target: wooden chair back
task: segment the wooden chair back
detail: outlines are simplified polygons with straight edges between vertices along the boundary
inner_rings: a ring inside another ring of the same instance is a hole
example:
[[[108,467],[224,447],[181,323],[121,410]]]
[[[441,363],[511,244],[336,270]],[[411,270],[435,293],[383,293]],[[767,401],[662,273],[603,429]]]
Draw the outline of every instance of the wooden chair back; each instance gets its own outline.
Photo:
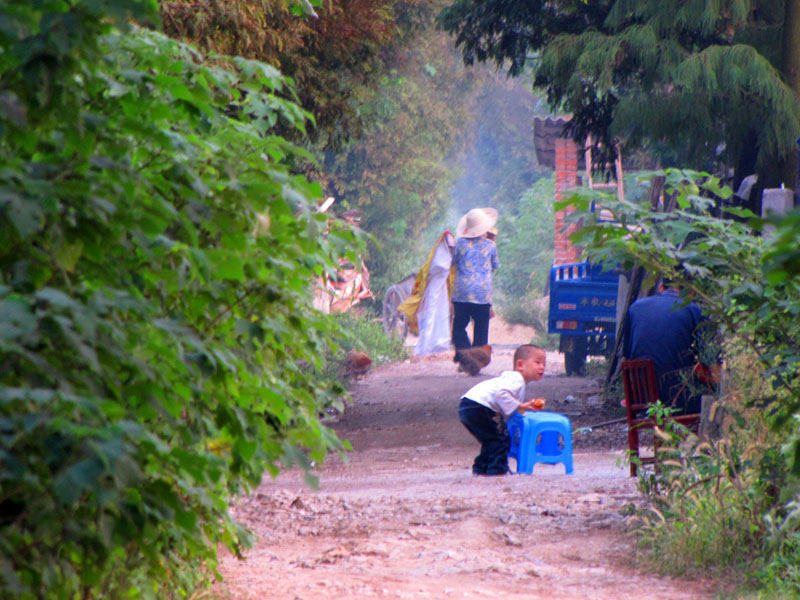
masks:
[[[640,447],[639,432],[643,429],[653,429],[656,425],[655,420],[647,416],[646,412],[650,405],[659,400],[659,395],[654,363],[651,359],[634,359],[621,361],[621,369],[625,394],[627,423],[629,447],[631,458],[637,457],[642,464],[658,462],[658,437],[654,435],[653,446],[653,457],[642,457],[639,451]],[[687,426],[699,422],[700,414],[682,414],[669,417]],[[630,476],[637,476],[637,462],[631,459],[630,466]]]

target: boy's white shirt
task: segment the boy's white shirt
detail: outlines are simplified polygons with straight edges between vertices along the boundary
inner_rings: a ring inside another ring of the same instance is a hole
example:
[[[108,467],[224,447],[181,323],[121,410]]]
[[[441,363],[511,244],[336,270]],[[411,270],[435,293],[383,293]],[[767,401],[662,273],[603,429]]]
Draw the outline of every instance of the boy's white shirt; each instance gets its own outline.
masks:
[[[523,376],[517,371],[504,371],[498,376],[478,383],[465,393],[461,398],[467,398],[487,407],[494,411],[503,415],[504,419],[508,419],[524,399],[526,386]]]

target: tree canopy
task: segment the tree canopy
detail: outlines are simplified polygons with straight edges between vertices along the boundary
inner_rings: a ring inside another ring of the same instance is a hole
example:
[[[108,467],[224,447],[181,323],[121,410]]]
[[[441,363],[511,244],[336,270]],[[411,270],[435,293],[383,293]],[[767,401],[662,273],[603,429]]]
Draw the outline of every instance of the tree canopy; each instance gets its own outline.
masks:
[[[443,1],[399,0],[322,2],[314,18],[297,19],[283,0],[192,1],[188,0],[161,0],[161,12],[167,34],[217,52],[245,56],[272,64],[292,77],[300,104],[316,118],[305,133],[278,126],[278,131],[306,147],[315,160],[298,160],[293,167],[323,185],[324,195],[337,198],[333,211],[356,210],[361,216],[360,225],[380,244],[371,244],[365,257],[377,292],[416,269],[429,249],[431,231],[452,225],[458,215],[475,206],[495,205],[508,214],[516,213],[518,195],[539,176],[533,151],[530,119],[535,101],[521,80],[504,81],[489,70],[465,70],[445,33],[434,31],[433,20]]]
[[[568,131],[581,144],[588,135],[606,151],[594,155],[605,161],[617,141],[632,149],[654,144],[667,144],[677,162],[705,167],[716,161],[735,168],[738,179],[757,170],[764,185],[794,184],[793,164],[800,127],[800,107],[789,62],[800,49],[791,45],[799,24],[794,0],[728,0],[718,3],[670,0],[607,0],[599,2],[556,1],[507,2],[498,0],[458,0],[439,13],[438,25],[453,35],[466,63],[492,61],[513,76],[530,67],[535,75],[534,86],[546,90],[550,104],[572,114]]]
[[[374,87],[385,65],[387,47],[414,30],[415,11],[421,0],[345,0],[320,3],[312,18],[298,18],[296,6],[283,0],[159,0],[165,33],[177,39],[193,43],[203,50],[255,59],[272,65],[293,81],[299,103],[314,116],[314,122],[303,136],[303,142],[337,149],[353,137],[359,137],[363,131],[364,119],[357,100],[365,88]],[[285,134],[296,140],[301,139],[297,132],[285,130]]]
[[[463,131],[458,124],[466,119],[465,104],[457,101],[470,87],[470,78],[464,78],[458,59],[442,34],[433,33],[434,4],[426,0],[346,0],[321,3],[314,18],[298,19],[284,0],[246,0],[197,2],[193,0],[162,0],[160,6],[167,34],[222,53],[245,56],[272,64],[293,79],[299,103],[315,118],[304,133],[278,125],[278,131],[307,149],[312,159],[298,157],[293,169],[322,184],[325,195],[337,199],[333,211],[356,210],[361,216],[361,225],[379,244],[371,244],[365,257],[373,276],[373,286],[380,288],[409,272],[423,253],[421,234],[432,222],[443,217],[454,172],[446,160]]]

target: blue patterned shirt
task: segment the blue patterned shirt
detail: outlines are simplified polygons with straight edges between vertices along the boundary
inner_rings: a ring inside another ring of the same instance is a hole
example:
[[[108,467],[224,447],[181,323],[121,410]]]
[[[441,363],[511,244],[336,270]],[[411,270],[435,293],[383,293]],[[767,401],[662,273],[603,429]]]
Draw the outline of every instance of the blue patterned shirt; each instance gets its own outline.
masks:
[[[499,267],[497,248],[494,242],[483,237],[465,238],[457,238],[453,254],[453,263],[456,268],[454,291],[451,299],[455,302],[465,302],[477,304],[492,304],[492,272]]]

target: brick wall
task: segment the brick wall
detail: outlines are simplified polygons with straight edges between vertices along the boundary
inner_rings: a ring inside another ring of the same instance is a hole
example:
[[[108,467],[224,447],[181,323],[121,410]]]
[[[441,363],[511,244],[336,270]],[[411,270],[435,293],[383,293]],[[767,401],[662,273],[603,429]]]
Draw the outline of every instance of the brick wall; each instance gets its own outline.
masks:
[[[571,139],[556,138],[555,143],[555,201],[557,202],[571,195],[571,190],[577,187],[577,146]],[[561,264],[572,263],[578,261],[581,253],[580,249],[572,244],[569,240],[569,235],[576,229],[576,224],[568,224],[565,220],[566,215],[573,211],[572,206],[564,210],[555,212],[555,247],[554,264]]]

